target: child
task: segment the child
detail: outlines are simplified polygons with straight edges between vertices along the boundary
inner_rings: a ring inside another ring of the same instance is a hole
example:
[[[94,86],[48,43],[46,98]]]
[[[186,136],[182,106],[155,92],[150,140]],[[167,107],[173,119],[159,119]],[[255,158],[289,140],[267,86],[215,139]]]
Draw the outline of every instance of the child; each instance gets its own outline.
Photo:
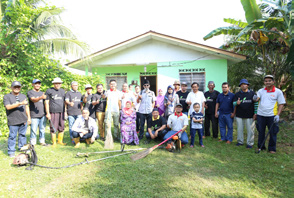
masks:
[[[200,111],[200,104],[198,103],[194,103],[193,106],[194,111],[192,112],[191,117],[191,127],[190,131],[191,139],[190,147],[192,148],[194,147],[194,143],[196,132],[197,130],[199,138],[199,143],[201,147],[204,147],[203,142],[202,135],[203,137],[203,129],[202,125],[203,119],[203,115]]]

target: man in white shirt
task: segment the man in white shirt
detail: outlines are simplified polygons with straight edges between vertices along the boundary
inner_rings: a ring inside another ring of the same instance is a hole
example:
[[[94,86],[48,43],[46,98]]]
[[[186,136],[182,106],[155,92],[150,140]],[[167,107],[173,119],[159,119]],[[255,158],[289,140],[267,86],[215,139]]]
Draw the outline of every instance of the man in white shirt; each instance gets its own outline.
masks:
[[[276,153],[276,148],[277,134],[279,131],[278,123],[279,121],[279,115],[281,114],[284,104],[286,103],[282,91],[274,86],[274,77],[271,75],[266,75],[264,78],[264,83],[266,87],[261,89],[257,93],[257,99],[259,102],[257,113],[257,124],[258,122],[257,129],[259,134],[258,137],[258,147],[262,150],[266,149],[263,143],[265,136],[265,132],[266,126],[268,127],[270,138],[268,146],[268,151],[271,153]]]
[[[110,85],[110,90],[108,90],[105,94],[104,98],[107,97],[107,106],[105,112],[105,133],[106,135],[108,130],[111,126],[111,118],[113,119],[114,131],[114,137],[118,142],[120,138],[119,133],[119,113],[121,109],[121,92],[118,90],[116,88],[117,85],[116,80],[110,80],[109,87]]]
[[[203,92],[198,90],[199,88],[199,84],[196,82],[194,82],[191,84],[192,92],[189,93],[187,97],[186,102],[190,107],[189,112],[189,114],[190,116],[193,111],[193,104],[195,103],[199,103],[200,105],[200,110],[203,115],[204,113],[204,108],[206,99],[203,93]]]

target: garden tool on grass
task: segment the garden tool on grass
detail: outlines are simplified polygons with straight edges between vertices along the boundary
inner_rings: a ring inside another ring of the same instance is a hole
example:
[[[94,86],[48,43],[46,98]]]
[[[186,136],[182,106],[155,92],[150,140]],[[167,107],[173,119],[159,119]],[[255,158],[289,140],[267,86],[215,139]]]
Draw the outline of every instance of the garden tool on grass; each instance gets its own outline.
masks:
[[[28,164],[31,164],[30,167],[26,168],[26,170],[32,170],[35,163],[36,165],[38,161],[38,160],[36,152],[34,148],[34,145],[29,144],[25,144],[20,150],[21,151],[23,151],[23,153],[21,153],[14,158],[13,163],[14,165],[21,166]]]
[[[78,157],[83,156],[88,157],[89,155],[96,154],[110,153],[119,152],[124,152],[121,150],[114,150],[110,151],[102,151],[96,152],[82,153],[77,153],[76,157],[77,156]],[[123,151],[134,151],[143,150],[147,148],[139,148],[137,149],[128,149]]]

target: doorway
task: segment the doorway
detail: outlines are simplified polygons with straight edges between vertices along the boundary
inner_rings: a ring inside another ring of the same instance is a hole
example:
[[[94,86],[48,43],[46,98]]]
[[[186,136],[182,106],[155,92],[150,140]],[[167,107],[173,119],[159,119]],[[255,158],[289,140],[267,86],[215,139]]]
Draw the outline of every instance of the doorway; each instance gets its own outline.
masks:
[[[157,77],[156,75],[154,76],[140,76],[140,80],[141,90],[145,89],[143,87],[144,81],[145,79],[149,80],[150,84],[150,89],[152,92],[153,90],[156,96],[157,94]]]

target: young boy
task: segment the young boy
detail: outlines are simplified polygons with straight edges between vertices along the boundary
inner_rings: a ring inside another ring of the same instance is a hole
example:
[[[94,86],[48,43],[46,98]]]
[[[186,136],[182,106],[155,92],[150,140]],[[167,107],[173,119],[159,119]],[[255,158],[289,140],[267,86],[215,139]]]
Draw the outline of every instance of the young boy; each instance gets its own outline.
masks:
[[[191,117],[191,127],[190,131],[191,139],[190,147],[192,148],[194,147],[194,143],[196,132],[197,130],[199,138],[199,143],[201,147],[204,147],[203,142],[202,135],[203,137],[203,129],[202,125],[203,121],[203,113],[201,113],[200,108],[200,104],[198,103],[194,103],[193,106],[194,111],[192,112]]]

